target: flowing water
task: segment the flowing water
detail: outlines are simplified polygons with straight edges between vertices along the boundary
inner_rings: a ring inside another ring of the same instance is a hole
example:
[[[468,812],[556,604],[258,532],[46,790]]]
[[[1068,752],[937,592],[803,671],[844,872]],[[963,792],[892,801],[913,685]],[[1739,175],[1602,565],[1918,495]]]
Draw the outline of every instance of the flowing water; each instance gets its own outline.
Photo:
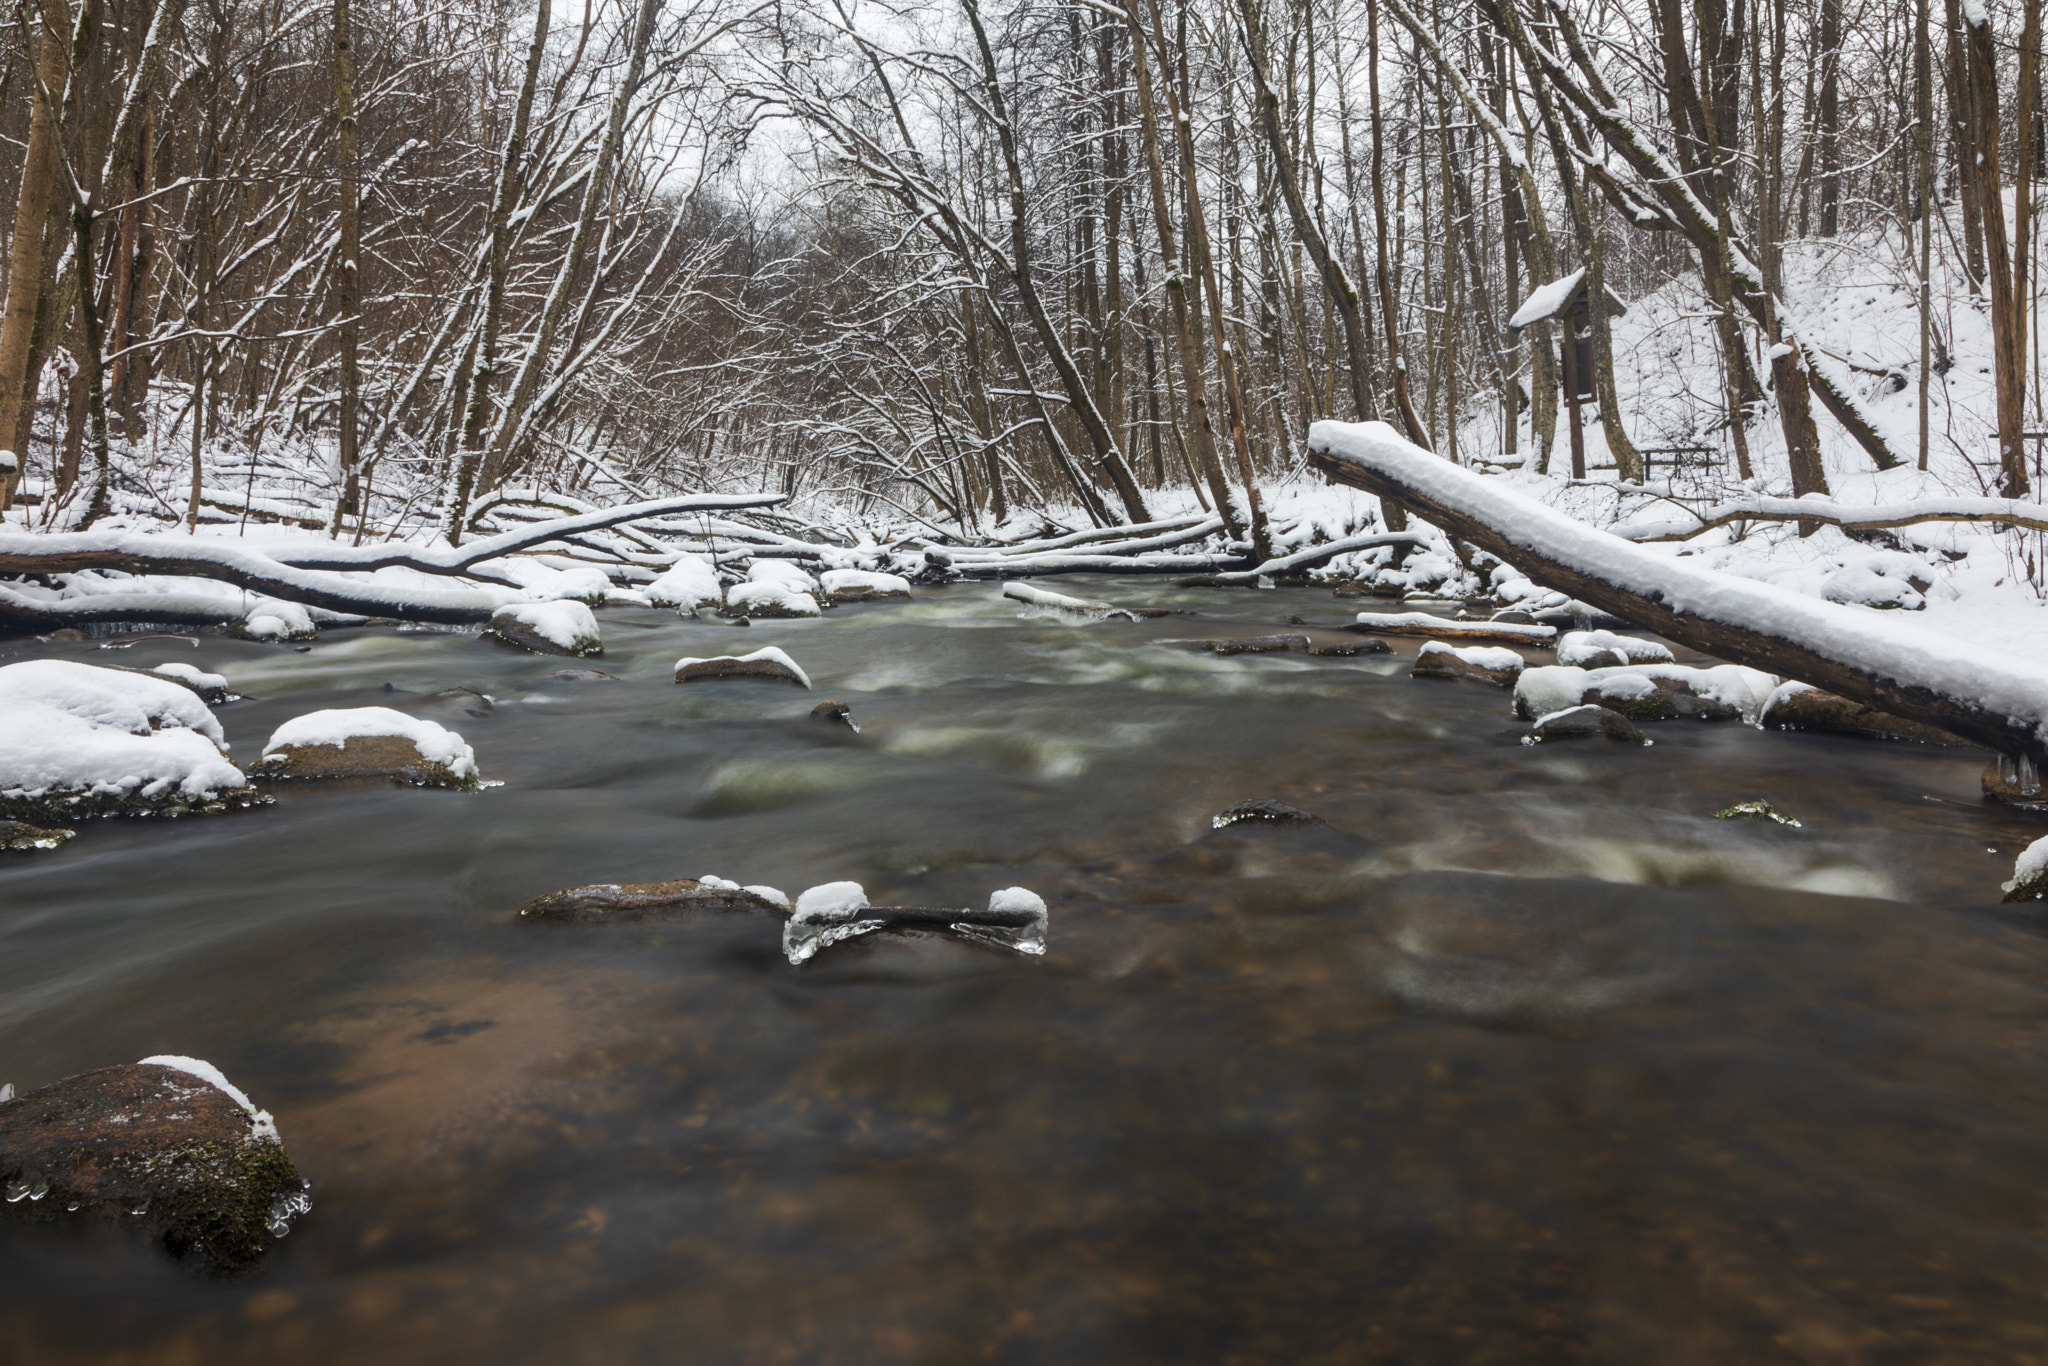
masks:
[[[1409,678],[1407,658],[1208,657],[1163,642],[1341,623],[1355,605],[1311,589],[1228,595],[1093,580],[1068,591],[1198,612],[1139,623],[1029,619],[983,584],[746,629],[631,609],[603,613],[610,683],[555,680],[563,665],[448,632],[334,631],[308,652],[218,639],[0,644],[0,657],[201,663],[252,696],[219,712],[243,760],[287,717],[323,706],[396,705],[460,730],[497,786],[476,795],[372,785],[283,788],[274,807],[222,817],[87,823],[68,851],[0,862],[0,1078],[22,1088],[162,1052],[207,1057],[274,1114],[315,1204],[252,1279],[198,1280],[120,1232],[0,1226],[0,1360],[45,1363],[1867,1362],[2048,1360],[2048,937],[2037,914],[1993,906],[2017,850],[2048,826],[1979,801],[1981,754],[1699,723],[1653,726],[1653,749],[1590,741],[1525,748],[1499,689]],[[712,874],[787,890],[853,878],[880,904],[971,905],[1020,884],[1051,903],[1049,954],[1036,960],[941,937],[866,936],[790,968],[770,916],[590,926],[521,923],[513,910],[555,887]],[[818,685],[670,682],[676,657],[785,647]],[[1334,829],[1210,828],[1215,812],[1266,796],[1318,813]],[[1759,796],[1800,817],[1798,830],[1710,815]],[[806,717],[826,697],[851,704],[859,736]],[[457,686],[489,694],[490,710],[431,695]]]

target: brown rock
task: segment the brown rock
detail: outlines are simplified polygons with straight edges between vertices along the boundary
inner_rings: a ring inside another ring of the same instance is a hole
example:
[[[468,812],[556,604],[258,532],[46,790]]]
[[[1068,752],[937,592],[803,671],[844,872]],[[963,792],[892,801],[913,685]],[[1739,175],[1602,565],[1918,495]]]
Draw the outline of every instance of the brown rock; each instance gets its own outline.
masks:
[[[1365,654],[1392,654],[1392,648],[1386,641],[1377,639],[1367,639],[1358,641],[1310,645],[1304,652],[1310,656],[1325,657],[1349,657]]]
[[[1419,678],[1470,679],[1512,689],[1524,666],[1519,660],[1514,668],[1491,668],[1468,660],[1450,648],[1430,648],[1427,644],[1417,658],[1410,676]]]
[[[740,888],[711,887],[690,878],[655,884],[592,884],[549,893],[528,902],[520,911],[521,918],[586,924],[656,919],[694,912],[781,912],[783,908],[756,893]]]
[[[343,744],[284,745],[263,756],[251,770],[252,774],[275,779],[386,779],[420,786],[462,788],[475,786],[475,780],[458,775],[445,765],[426,759],[411,739],[398,736],[348,737]]]
[[[1523,742],[1531,744],[1570,739],[1603,737],[1619,742],[1641,745],[1649,743],[1629,718],[1609,708],[1585,703],[1541,718],[1532,733]]]
[[[207,1080],[165,1065],[137,1064],[85,1072],[0,1104],[0,1185],[7,1201],[0,1214],[28,1221],[92,1220],[144,1227],[172,1254],[214,1273],[240,1271],[254,1264],[306,1206],[305,1186],[265,1116],[256,1116]]]
[[[1200,642],[1200,647],[1218,655],[1228,656],[1244,654],[1306,651],[1310,643],[1305,635],[1276,634],[1264,636],[1223,640],[1211,640]]]
[[[860,729],[852,717],[850,709],[845,703],[834,700],[827,700],[814,707],[809,714],[812,720],[834,725],[842,725],[858,735]]]
[[[787,665],[776,660],[726,656],[714,658],[692,660],[677,667],[674,681],[681,683],[733,678],[750,678],[789,682],[806,688],[809,684]]]
[[[1896,739],[1943,745],[1967,743],[1956,736],[1925,724],[1890,714],[1817,688],[1779,694],[1761,716],[1759,724],[1769,730],[1806,730],[1882,739]]]

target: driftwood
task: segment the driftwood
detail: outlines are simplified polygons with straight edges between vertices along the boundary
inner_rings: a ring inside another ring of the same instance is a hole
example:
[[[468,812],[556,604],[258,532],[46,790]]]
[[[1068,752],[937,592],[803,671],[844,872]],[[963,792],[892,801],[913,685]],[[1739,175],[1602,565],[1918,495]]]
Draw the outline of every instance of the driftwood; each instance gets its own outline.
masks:
[[[2047,761],[2048,681],[2036,665],[1862,609],[1823,601],[1776,587],[1687,565],[1591,527],[1411,444],[1384,423],[1350,424],[1324,421],[1311,425],[1310,460],[1331,479],[1400,502],[1431,523],[1520,569],[1534,580],[1713,656],[1811,684],[1888,713],[1916,720],[2037,765]]]
[[[1461,622],[1422,613],[1379,614],[1362,613],[1344,629],[1359,633],[1379,635],[1419,636],[1433,639],[1475,642],[1502,642],[1547,649],[1557,640],[1557,628],[1545,625],[1502,622]]]
[[[2038,503],[1989,498],[1923,499],[1907,503],[1866,506],[1847,506],[1820,498],[1754,497],[1727,501],[1690,513],[1686,519],[1618,526],[1612,534],[1637,544],[1687,540],[1714,528],[1741,521],[1813,522],[1853,532],[1888,529],[1931,522],[1980,523],[2048,532],[2048,510]]]

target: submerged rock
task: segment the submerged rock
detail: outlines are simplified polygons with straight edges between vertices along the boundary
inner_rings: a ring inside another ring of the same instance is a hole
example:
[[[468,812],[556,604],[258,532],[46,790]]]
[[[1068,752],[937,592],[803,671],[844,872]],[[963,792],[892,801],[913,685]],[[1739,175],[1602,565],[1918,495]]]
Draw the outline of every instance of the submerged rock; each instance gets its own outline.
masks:
[[[75,832],[68,829],[42,828],[12,820],[0,820],[0,851],[15,852],[31,852],[60,848],[74,836]]]
[[[850,708],[842,702],[829,700],[819,703],[809,714],[812,720],[829,724],[843,726],[856,734],[859,734],[859,727],[852,717]]]
[[[618,681],[615,676],[597,670],[587,669],[567,669],[556,671],[548,676],[551,680],[569,682]]]
[[[1212,818],[1212,829],[1223,829],[1243,822],[1279,826],[1327,826],[1327,822],[1312,814],[1274,799],[1254,799],[1236,805]]]
[[[1523,744],[1535,744],[1561,740],[1604,737],[1611,740],[1638,745],[1651,744],[1628,717],[1604,706],[1585,704],[1547,714],[1538,719],[1531,734],[1524,737]]]
[[[1757,799],[1737,803],[1713,814],[1716,820],[1763,820],[1785,826],[1797,828],[1802,824],[1798,819],[1780,811],[1767,800]]]
[[[1315,657],[1350,657],[1369,654],[1393,654],[1392,648],[1386,641],[1377,639],[1363,640],[1310,645],[1305,651],[1307,655]]]
[[[527,903],[518,913],[522,918],[586,924],[657,919],[694,912],[782,912],[789,908],[787,897],[770,886],[745,887],[715,876],[651,884],[594,884],[548,893]]]
[[[209,1065],[187,1058],[161,1057],[80,1074],[0,1103],[0,1213],[19,1220],[116,1222],[146,1228],[173,1255],[216,1274],[240,1271],[252,1266],[309,1206],[305,1184],[286,1154],[272,1119]]]
[[[1767,730],[1805,730],[1880,739],[1895,739],[1942,745],[1966,743],[1958,737],[1929,725],[1890,714],[1803,683],[1785,683],[1771,694],[1757,722]]]
[[[484,636],[534,653],[584,657],[603,654],[602,638],[595,618],[587,604],[567,599],[556,601],[508,604],[495,610]]]
[[[776,647],[766,647],[746,655],[728,655],[706,658],[684,657],[675,664],[674,679],[678,684],[721,679],[759,679],[794,683],[807,689],[811,686],[808,677],[789,655]]]
[[[1504,647],[1479,646],[1459,648],[1432,640],[1423,645],[1412,671],[1412,677],[1453,679],[1469,678],[1501,687],[1512,688],[1527,664],[1521,656]]]
[[[461,736],[438,725],[382,706],[318,711],[289,720],[274,732],[252,772],[267,778],[294,779],[378,778],[394,780],[419,786],[473,788],[480,784],[473,750]]]
[[[1221,656],[1297,651],[1306,652],[1310,643],[1306,635],[1277,634],[1267,636],[1197,641],[1197,647]]]

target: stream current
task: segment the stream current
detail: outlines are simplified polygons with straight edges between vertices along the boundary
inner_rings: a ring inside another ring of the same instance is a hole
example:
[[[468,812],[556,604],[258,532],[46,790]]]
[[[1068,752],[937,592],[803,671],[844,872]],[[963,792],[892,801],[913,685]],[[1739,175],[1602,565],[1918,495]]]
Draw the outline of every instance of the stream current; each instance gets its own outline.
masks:
[[[207,1058],[274,1115],[314,1206],[251,1279],[197,1279],[136,1237],[0,1223],[0,1361],[46,1363],[699,1363],[2008,1362],[2048,1360],[2048,935],[2037,912],[1993,905],[2017,851],[2048,826],[1979,799],[1980,753],[1682,721],[1647,727],[1652,749],[1593,741],[1525,747],[1500,689],[1408,677],[1410,657],[1206,656],[1163,642],[1339,626],[1359,604],[1307,589],[1228,594],[1092,579],[1067,590],[1199,615],[1088,624],[1024,617],[985,583],[751,627],[608,609],[603,660],[539,659],[461,634],[376,628],[330,632],[308,652],[219,638],[0,643],[0,657],[205,666],[252,698],[217,709],[242,763],[288,717],[322,707],[395,705],[459,731],[496,787],[474,795],[371,784],[277,786],[274,807],[218,817],[84,822],[67,851],[0,862],[0,1079],[21,1088],[163,1052]],[[996,887],[1028,886],[1052,907],[1048,956],[1033,960],[939,936],[867,936],[790,968],[770,918],[735,914],[592,927],[521,923],[515,908],[552,888],[709,875],[786,890],[852,878],[879,904],[982,905]],[[675,659],[778,645],[817,685],[670,682]],[[1267,796],[1316,813],[1333,829],[1210,828],[1215,812]],[[1760,796],[1804,821],[1796,830],[1711,813]],[[849,703],[861,735],[807,718],[821,698]],[[556,680],[587,662],[619,682]]]

